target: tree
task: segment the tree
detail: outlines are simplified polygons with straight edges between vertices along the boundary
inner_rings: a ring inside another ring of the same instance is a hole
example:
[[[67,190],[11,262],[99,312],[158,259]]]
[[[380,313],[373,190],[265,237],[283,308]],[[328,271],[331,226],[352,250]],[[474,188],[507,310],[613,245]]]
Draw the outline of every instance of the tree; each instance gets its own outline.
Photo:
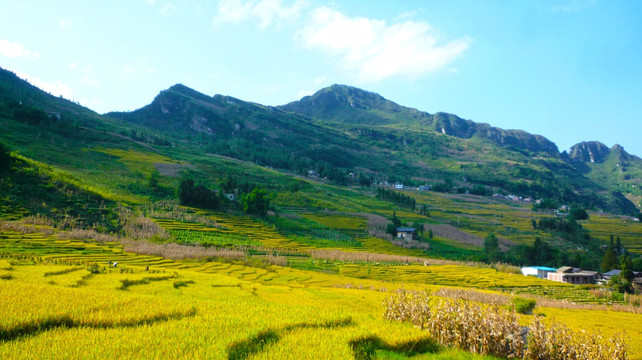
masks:
[[[622,293],[633,293],[634,289],[633,284],[634,275],[632,269],[633,265],[630,257],[627,253],[621,257],[620,266],[621,272],[617,275],[610,278],[609,285],[616,291]]]
[[[616,239],[615,252],[617,256],[618,256],[622,255],[624,251],[621,241],[620,237],[618,236]]]
[[[420,209],[420,214],[426,216],[426,217],[430,217],[430,214],[428,209],[426,205],[424,204]]]
[[[10,168],[12,161],[11,155],[10,154],[10,150],[7,146],[0,142],[0,172],[2,172]]]
[[[493,233],[489,233],[484,240],[484,246],[483,250],[484,254],[484,258],[490,263],[500,261],[502,257],[501,250],[500,252],[498,239]]]
[[[270,200],[267,191],[263,189],[256,188],[249,193],[242,196],[241,202],[243,211],[248,214],[252,214],[260,216],[264,216],[266,215],[270,205]]]
[[[424,224],[416,221],[412,225],[416,232],[419,236],[423,237],[424,233]]]
[[[159,186],[160,174],[157,170],[154,170],[149,174],[148,179],[148,186],[152,189],[158,189]]]
[[[396,211],[393,211],[393,215],[392,222],[395,227],[396,228],[401,227],[401,221],[396,215]]]
[[[184,177],[178,187],[177,194],[181,204],[199,207],[203,207],[213,209],[219,208],[221,204],[220,199],[216,191],[211,190],[203,184],[197,184],[191,177]]]
[[[389,234],[394,237],[397,235],[396,229],[398,228],[392,223],[388,223],[386,226],[385,232]]]
[[[589,216],[585,209],[582,208],[578,206],[573,206],[575,207],[572,207],[569,213],[569,217],[570,216],[576,220],[586,220],[590,217]]]
[[[612,244],[610,244],[607,248],[607,249],[603,257],[601,267],[602,267],[602,271],[606,272],[614,269],[617,268],[618,264],[617,259],[614,248]]]
[[[429,229],[428,237],[429,239],[433,239],[434,233],[433,235],[433,230],[431,229]]]

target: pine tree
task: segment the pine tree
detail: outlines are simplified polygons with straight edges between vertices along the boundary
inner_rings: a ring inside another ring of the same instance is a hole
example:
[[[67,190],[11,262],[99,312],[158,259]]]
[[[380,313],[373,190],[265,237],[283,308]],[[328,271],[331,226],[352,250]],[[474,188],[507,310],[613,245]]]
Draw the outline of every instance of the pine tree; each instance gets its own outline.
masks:
[[[614,247],[611,243],[611,245],[609,245],[603,257],[601,267],[602,267],[602,271],[606,272],[614,269],[618,267],[617,257],[615,253]]]

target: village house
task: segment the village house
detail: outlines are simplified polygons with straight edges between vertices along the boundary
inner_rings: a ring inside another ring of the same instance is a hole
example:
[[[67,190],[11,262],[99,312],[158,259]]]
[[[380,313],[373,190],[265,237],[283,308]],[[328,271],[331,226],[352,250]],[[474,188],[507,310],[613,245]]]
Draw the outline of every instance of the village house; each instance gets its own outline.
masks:
[[[396,229],[398,239],[403,239],[407,241],[412,241],[414,236],[415,229],[413,228],[401,228],[401,227]]]
[[[403,189],[404,187],[405,186],[401,183],[397,182],[396,184],[395,182],[395,189]]]
[[[562,267],[553,272],[548,273],[548,280],[567,283],[572,284],[595,284],[597,279],[598,273],[594,271],[588,271],[577,268],[570,267],[566,266],[567,267]]]
[[[521,270],[523,275],[528,276],[534,276],[543,279],[548,279],[548,274],[552,272],[555,272],[557,269],[549,267],[539,266],[534,266],[530,267],[523,267]]]
[[[607,272],[599,274],[599,279],[598,277],[597,283],[605,285],[610,281],[613,276],[620,275],[621,271],[622,270],[616,269],[614,269]],[[633,272],[633,276],[634,276],[633,282],[639,286],[642,286],[642,272]]]

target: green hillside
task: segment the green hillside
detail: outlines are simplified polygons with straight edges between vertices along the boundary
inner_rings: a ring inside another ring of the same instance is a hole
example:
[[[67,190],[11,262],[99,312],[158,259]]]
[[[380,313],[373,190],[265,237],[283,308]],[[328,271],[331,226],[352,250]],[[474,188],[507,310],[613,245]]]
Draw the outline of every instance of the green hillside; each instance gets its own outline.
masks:
[[[571,266],[601,271],[609,243],[637,271],[642,270],[642,223],[631,218],[639,159],[616,147],[589,146],[561,155],[548,140],[519,131],[505,131],[444,114],[431,115],[396,105],[377,95],[345,86],[321,90],[320,103],[303,102],[276,108],[216,95],[211,97],[178,84],[160,93],[150,104],[134,112],[100,115],[62,98],[55,98],[1,69],[0,80],[0,342],[2,358],[48,358],[54,348],[65,358],[192,358],[499,359],[507,352],[480,352],[465,344],[445,340],[425,324],[463,329],[460,336],[471,336],[471,321],[487,323],[478,329],[511,327],[503,336],[522,340],[522,326],[538,326],[542,341],[554,343],[563,328],[566,344],[603,353],[630,343],[629,358],[641,360],[640,295],[624,294],[605,286],[575,286],[521,275],[521,265]],[[599,327],[605,337],[598,340],[580,331]],[[416,229],[412,238],[395,236],[404,226]],[[505,341],[487,330],[489,345]]]
[[[611,235],[621,235],[630,251],[638,252],[640,240],[633,221],[611,225],[608,233],[602,232],[591,242],[586,242],[581,232],[561,233],[531,226],[550,213],[532,211],[534,198],[549,199],[598,211],[631,212],[630,203],[621,194],[578,173],[573,163],[535,146],[518,148],[519,142],[501,144],[473,132],[469,137],[447,135],[428,126],[447,117],[455,125],[458,118],[441,114],[429,115],[391,103],[378,95],[341,86],[324,89],[320,93],[359,102],[362,115],[375,113],[389,120],[340,121],[353,108],[336,108],[323,118],[304,113],[305,99],[297,107],[302,114],[294,114],[295,103],[278,109],[227,97],[204,95],[179,84],[161,92],[149,105],[133,112],[100,115],[66,100],[51,96],[2,70],[2,98],[0,120],[4,126],[0,139],[13,153],[15,167],[3,179],[3,218],[12,219],[40,213],[58,220],[63,214],[76,218],[76,223],[124,234],[126,221],[116,214],[121,206],[135,212],[160,201],[180,201],[178,187],[187,179],[219,198],[215,211],[238,215],[244,211],[240,199],[254,188],[266,189],[272,210],[265,218],[241,220],[266,225],[276,232],[257,242],[249,235],[239,235],[242,243],[285,249],[336,248],[351,251],[480,261],[486,259],[481,247],[484,238],[491,232],[499,236],[504,260],[519,264],[529,262],[528,249],[538,236],[558,250],[545,261],[553,265],[567,263],[598,267],[603,251],[599,244]],[[410,243],[391,242],[384,229],[395,213],[404,225],[423,224],[435,234]],[[181,235],[219,245],[221,235],[170,233],[169,238],[179,242]],[[395,181],[404,183],[406,188],[383,198],[377,189]],[[358,226],[341,227],[309,216],[326,216],[332,214]],[[508,194],[529,198],[529,202],[502,199]],[[434,191],[417,191],[408,187],[428,184]],[[293,261],[292,265],[316,268],[319,264]],[[26,187],[19,182],[26,172],[33,174]],[[520,141],[534,141],[539,138],[525,133]],[[233,201],[223,198],[222,193],[232,194]],[[404,117],[414,114],[416,118],[403,122]]]

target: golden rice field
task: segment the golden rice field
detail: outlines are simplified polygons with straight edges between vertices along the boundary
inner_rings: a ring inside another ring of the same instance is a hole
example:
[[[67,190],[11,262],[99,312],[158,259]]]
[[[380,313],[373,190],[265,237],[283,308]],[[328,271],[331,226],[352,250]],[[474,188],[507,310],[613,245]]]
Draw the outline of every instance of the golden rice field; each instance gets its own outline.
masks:
[[[342,265],[340,275],[312,272],[247,261],[176,262],[158,257],[126,253],[118,244],[65,240],[42,234],[0,233],[0,331],[0,359],[57,358],[62,359],[128,358],[247,359],[354,359],[360,341],[376,339],[378,358],[449,359],[491,359],[437,346],[430,342],[427,333],[409,325],[384,319],[382,301],[396,288],[436,289],[446,286],[482,287],[521,286],[526,288],[551,285],[543,280],[502,273],[489,269],[450,265],[363,266],[359,265]],[[642,315],[622,312],[550,308],[536,308],[535,312],[564,323],[574,329],[596,329],[608,336],[624,329],[629,339],[631,359],[642,359]],[[109,260],[118,262],[118,267],[108,266]],[[530,317],[524,316],[522,322],[528,324]]]

